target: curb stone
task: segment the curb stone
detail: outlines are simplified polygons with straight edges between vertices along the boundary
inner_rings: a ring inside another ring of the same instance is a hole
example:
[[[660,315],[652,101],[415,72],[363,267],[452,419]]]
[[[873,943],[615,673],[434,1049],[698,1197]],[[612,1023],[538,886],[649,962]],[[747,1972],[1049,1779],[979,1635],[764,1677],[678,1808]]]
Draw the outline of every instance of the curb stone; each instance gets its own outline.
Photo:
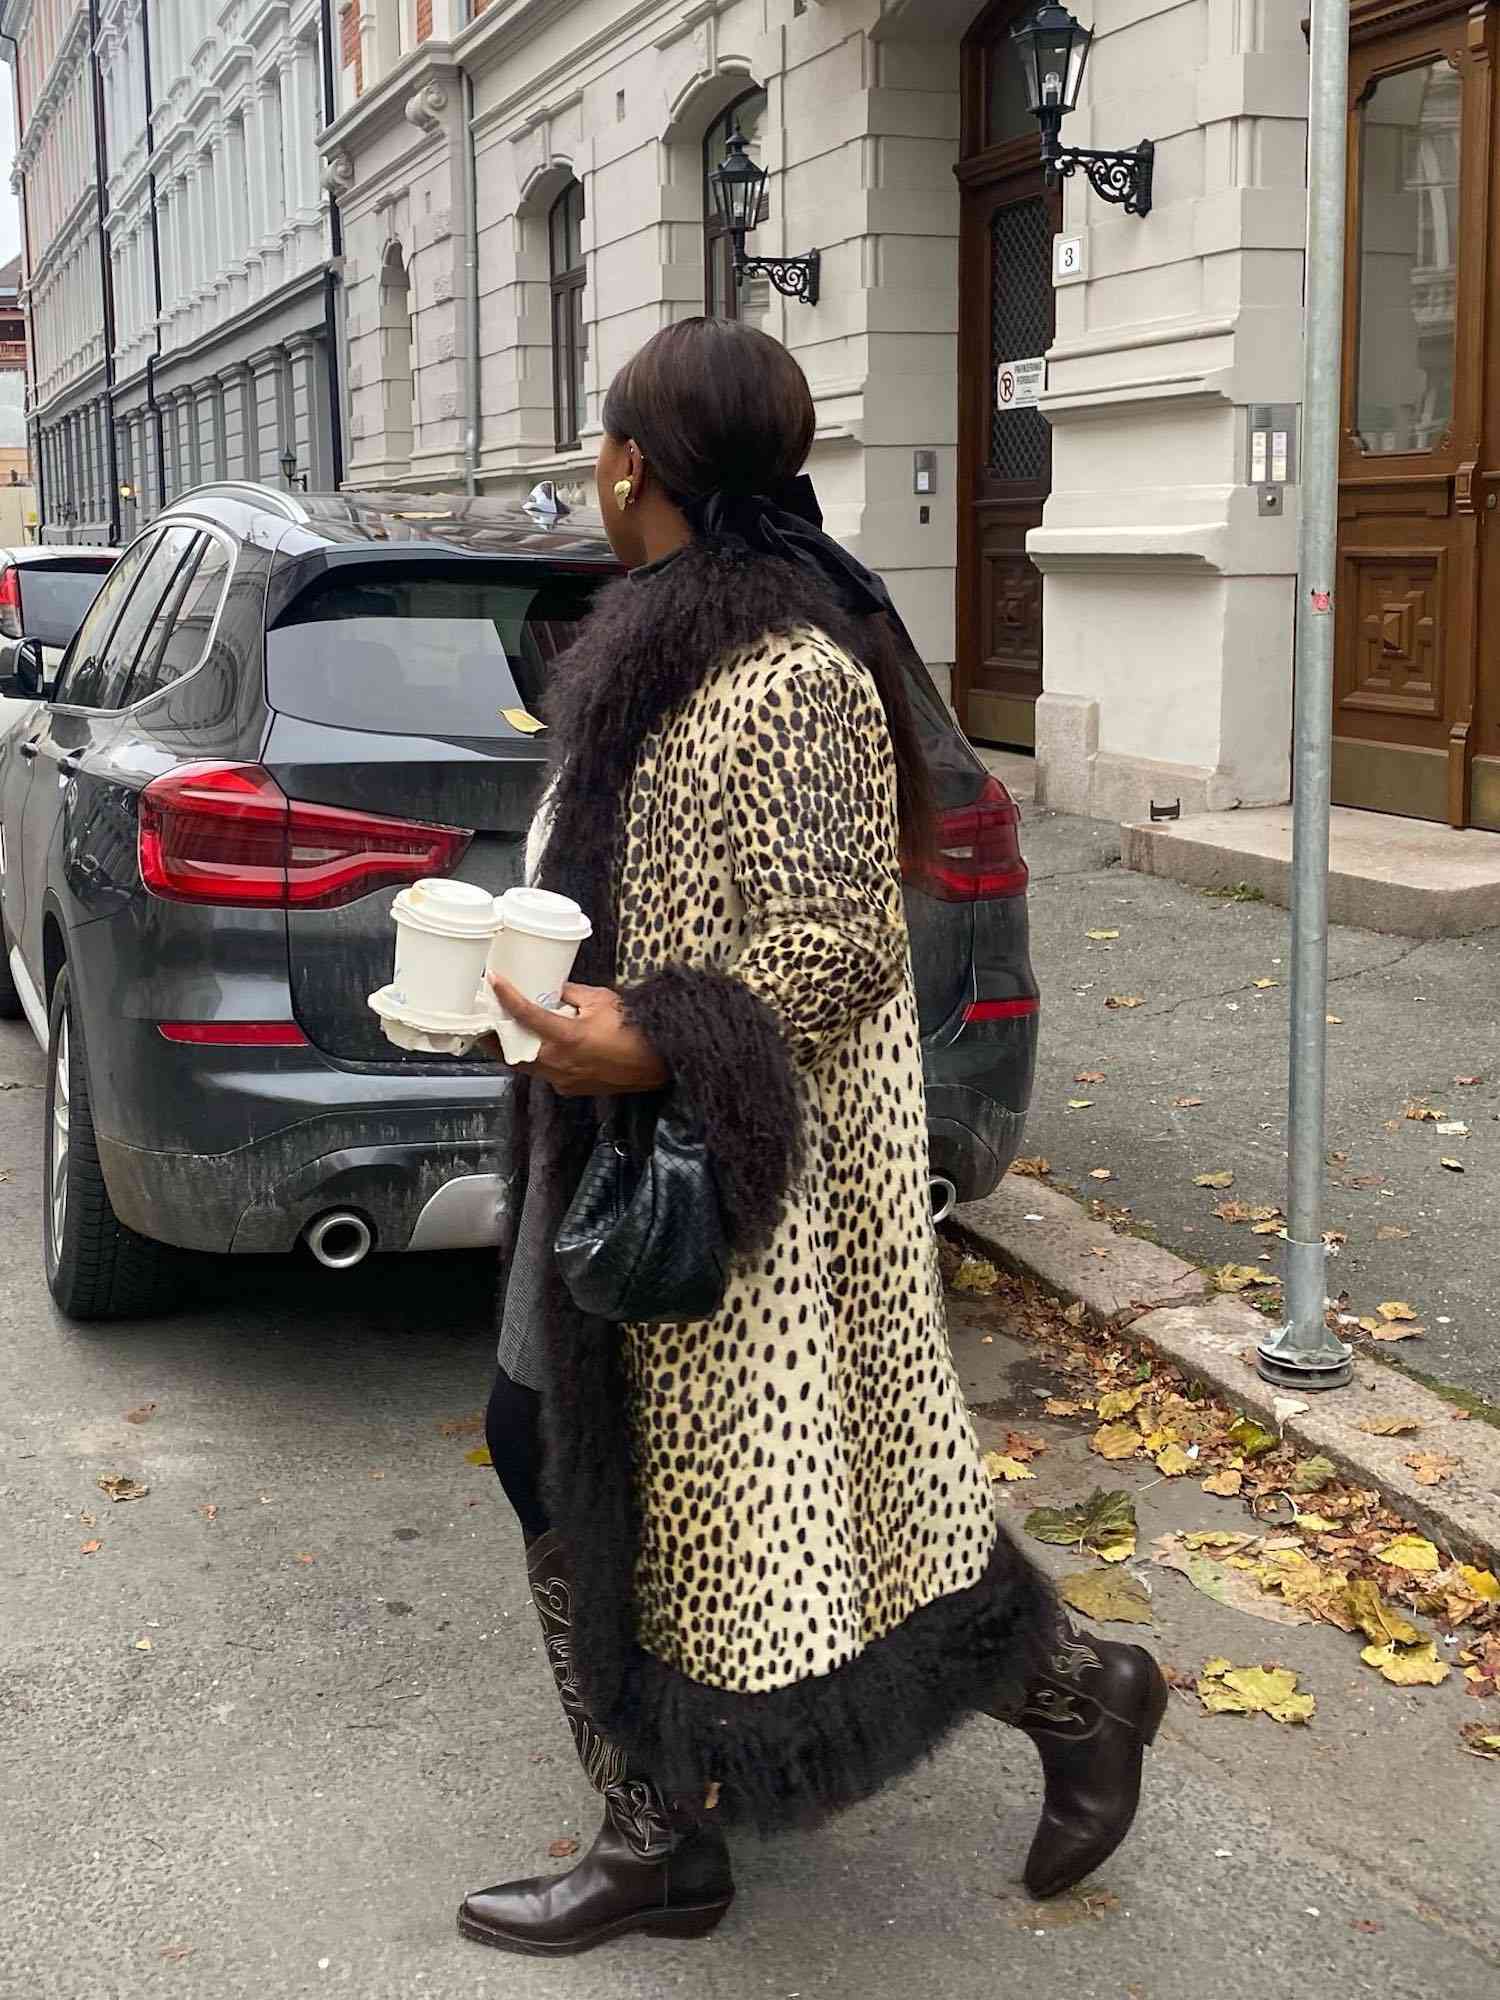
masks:
[[[1500,1561],[1500,1431],[1480,1420],[1455,1424],[1450,1404],[1418,1382],[1356,1354],[1354,1382],[1346,1389],[1296,1397],[1260,1379],[1253,1362],[1254,1347],[1267,1331],[1266,1317],[1233,1296],[1211,1295],[1201,1270],[1155,1245],[1117,1234],[1089,1216],[1080,1204],[1035,1180],[1007,1177],[993,1195],[955,1210],[954,1220],[994,1261],[1106,1319],[1133,1307],[1151,1307],[1130,1323],[1126,1337],[1147,1346],[1225,1399],[1309,1452],[1324,1454],[1346,1475],[1373,1489],[1453,1554],[1494,1568]],[[1439,1487],[1422,1486],[1404,1460],[1414,1446],[1457,1457],[1461,1465]],[[1359,1430],[1359,1423],[1399,1413],[1421,1423],[1416,1436],[1378,1437]]]

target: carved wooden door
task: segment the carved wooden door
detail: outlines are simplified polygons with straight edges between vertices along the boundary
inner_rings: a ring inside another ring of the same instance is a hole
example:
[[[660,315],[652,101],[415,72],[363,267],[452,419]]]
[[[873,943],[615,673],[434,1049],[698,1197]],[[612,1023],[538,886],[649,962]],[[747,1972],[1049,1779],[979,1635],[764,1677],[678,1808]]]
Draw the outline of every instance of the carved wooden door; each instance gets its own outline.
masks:
[[[1399,9],[1376,2],[1357,13],[1350,85],[1347,249],[1333,767],[1334,802],[1463,825],[1500,823],[1500,642],[1495,623],[1495,578],[1488,579],[1491,609],[1481,618],[1481,594],[1500,550],[1494,507],[1500,490],[1500,401],[1485,350],[1491,227],[1492,13],[1483,5],[1448,13],[1436,4],[1413,26],[1410,2]],[[1479,750],[1496,760],[1490,777]]]
[[[986,742],[1034,745],[1034,705],[1042,683],[1042,577],[1025,552],[1026,533],[1039,525],[1050,486],[1050,429],[1044,416],[1032,405],[1003,406],[1001,384],[1010,363],[1044,356],[1055,331],[1050,245],[1060,220],[1060,197],[1042,183],[1037,123],[1028,110],[1008,32],[1021,0],[1004,0],[983,16],[964,49],[962,196],[960,253],[959,540],[955,706],[968,733]]]

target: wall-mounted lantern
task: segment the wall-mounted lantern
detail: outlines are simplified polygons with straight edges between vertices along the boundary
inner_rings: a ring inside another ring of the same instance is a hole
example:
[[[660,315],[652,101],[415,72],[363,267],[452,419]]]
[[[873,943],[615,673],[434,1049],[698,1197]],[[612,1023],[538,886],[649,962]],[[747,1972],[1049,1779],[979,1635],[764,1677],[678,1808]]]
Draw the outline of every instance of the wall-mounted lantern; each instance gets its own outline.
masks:
[[[1012,29],[1012,43],[1021,65],[1031,110],[1040,125],[1042,161],[1049,186],[1082,168],[1100,199],[1123,207],[1127,213],[1144,216],[1151,211],[1154,143],[1146,139],[1133,149],[1115,151],[1060,147],[1059,132],[1062,118],[1076,107],[1092,36],[1063,6],[1048,0]]]
[[[708,176],[722,223],[732,239],[736,279],[741,283],[752,276],[766,276],[782,295],[813,305],[818,304],[821,260],[817,249],[801,257],[747,257],[744,241],[759,219],[768,172],[749,157],[748,142],[737,129],[728,139],[724,161]]]
[[[279,460],[280,468],[289,491],[299,486],[302,491],[306,492],[308,483],[306,474],[299,474],[297,457],[295,452],[289,445],[282,453]]]

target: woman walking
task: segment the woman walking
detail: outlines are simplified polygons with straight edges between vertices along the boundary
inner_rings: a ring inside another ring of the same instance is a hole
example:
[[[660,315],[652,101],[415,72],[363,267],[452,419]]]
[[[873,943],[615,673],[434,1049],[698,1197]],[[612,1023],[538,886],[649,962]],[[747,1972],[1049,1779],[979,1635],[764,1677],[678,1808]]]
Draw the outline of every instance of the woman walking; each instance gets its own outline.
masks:
[[[568,1873],[470,1894],[458,1916],[465,1935],[515,1952],[572,1953],[634,1929],[684,1937],[712,1929],[734,1895],[724,1829],[812,1823],[908,1769],[968,1713],[985,1710],[1029,1733],[1041,1753],[1047,1795],[1025,1877],[1035,1895],[1055,1894],[1096,1868],[1128,1832],[1166,1688],[1142,1649],[1077,1637],[1041,1577],[1003,1533],[950,1358],[929,1204],[922,1072],[900,869],[926,838],[927,781],[881,585],[811,523],[800,473],[814,437],[813,399],[791,354],[746,324],[693,319],[664,330],[621,371],[607,396],[597,483],[613,546],[632,574],[604,593],[550,689],[555,772],[531,845],[538,885],[576,899],[595,924],[566,996],[578,1018],[554,1017],[497,988],[543,1047],[518,1083],[516,1220],[488,1436],[497,1473],[520,1518],[549,1661],[586,1772],[604,1798],[604,1824],[590,1852]],[[579,1311],[552,1250],[597,1136],[602,1101],[668,1085],[706,1138],[733,1262],[719,1309],[689,1324],[606,1324]]]

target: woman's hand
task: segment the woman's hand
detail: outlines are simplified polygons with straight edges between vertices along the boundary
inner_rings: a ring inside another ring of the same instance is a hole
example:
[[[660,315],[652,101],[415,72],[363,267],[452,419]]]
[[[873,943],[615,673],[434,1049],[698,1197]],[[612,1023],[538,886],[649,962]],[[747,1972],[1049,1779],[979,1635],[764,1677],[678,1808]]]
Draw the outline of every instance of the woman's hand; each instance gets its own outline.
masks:
[[[668,1072],[650,1042],[626,1021],[619,995],[612,990],[568,983],[560,990],[563,1003],[577,1009],[577,1019],[549,1011],[532,1003],[500,976],[490,976],[489,984],[499,1005],[511,1019],[540,1038],[542,1046],[536,1061],[515,1066],[524,1073],[539,1076],[564,1097],[610,1096],[656,1090],[668,1081]]]

